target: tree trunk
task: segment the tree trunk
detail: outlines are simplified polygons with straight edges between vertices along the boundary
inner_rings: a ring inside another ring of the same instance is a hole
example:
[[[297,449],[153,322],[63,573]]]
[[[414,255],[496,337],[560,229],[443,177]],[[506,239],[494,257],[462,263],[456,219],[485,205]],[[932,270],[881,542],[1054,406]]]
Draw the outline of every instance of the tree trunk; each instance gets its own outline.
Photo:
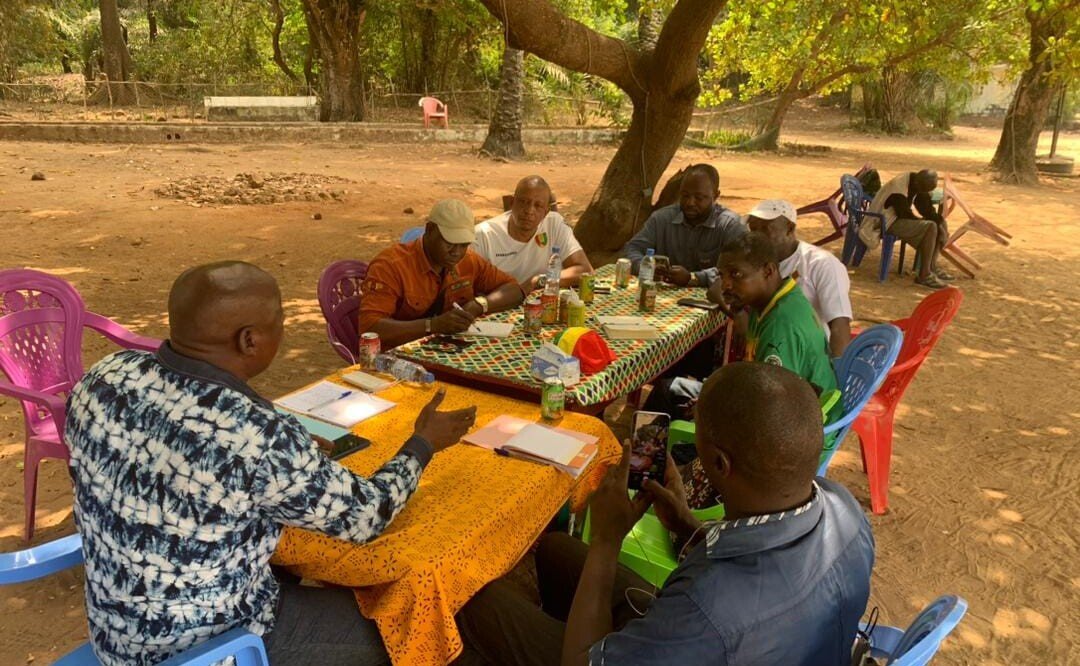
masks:
[[[1030,33],[1029,66],[1023,73],[1005,118],[1002,133],[990,167],[998,172],[1002,182],[1025,184],[1037,184],[1038,178],[1035,163],[1039,136],[1044,125],[1052,100],[1054,89],[1050,79],[1053,69],[1052,58],[1044,57],[1049,38],[1061,35],[1064,31],[1064,22],[1051,20],[1029,11]]]
[[[698,58],[714,20],[727,0],[679,0],[672,8],[652,52],[639,50],[618,39],[598,33],[567,17],[548,0],[481,0],[482,4],[507,28],[509,44],[572,70],[606,78],[628,94],[634,107],[631,123],[592,200],[575,227],[575,233],[596,266],[610,259],[638,231],[649,212],[654,187],[684,138],[700,88],[698,80]]]
[[[511,159],[523,157],[525,152],[521,137],[524,111],[524,86],[525,72],[523,51],[507,46],[504,49],[500,79],[500,88],[498,102],[490,122],[488,133],[481,150],[493,156]]]
[[[663,16],[661,11],[655,8],[649,9],[644,9],[639,10],[637,31],[638,31],[638,42],[642,50],[654,50],[656,46],[663,23]]]
[[[799,89],[801,78],[801,73],[785,87],[777,99],[767,120],[759,129],[756,135],[749,140],[734,147],[735,150],[749,151],[764,150],[777,150],[779,146],[779,138],[782,125],[786,115],[797,100],[805,96]]]
[[[309,28],[318,57],[319,68],[317,77],[320,96],[320,115],[322,121],[362,121],[366,113],[362,70],[359,46],[359,33],[366,14],[365,0],[302,0]]]
[[[271,9],[273,13],[274,21],[272,32],[272,45],[273,59],[280,69],[292,82],[296,83],[300,82],[297,76],[290,68],[281,50],[280,39],[285,19],[284,11],[283,11],[279,0],[270,0]]]
[[[653,190],[681,144],[691,120],[698,91],[696,86],[679,94],[662,96],[657,92],[650,93],[648,104],[635,102],[630,125],[615,155],[611,161],[592,200],[575,227],[575,234],[595,265],[607,263],[617,257],[623,245],[639,231],[650,212]]]
[[[116,0],[99,0],[103,58],[103,69],[108,81],[94,94],[93,101],[101,103],[110,103],[116,105],[128,105],[134,103],[136,98],[133,85],[127,83],[132,79],[134,67],[124,36]]]

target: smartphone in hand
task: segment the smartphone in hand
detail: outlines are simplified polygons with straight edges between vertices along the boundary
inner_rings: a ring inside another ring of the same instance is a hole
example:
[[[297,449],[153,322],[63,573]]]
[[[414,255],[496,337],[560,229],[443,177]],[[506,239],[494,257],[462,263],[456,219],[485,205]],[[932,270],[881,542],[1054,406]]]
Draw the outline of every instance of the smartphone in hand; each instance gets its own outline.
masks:
[[[633,418],[628,485],[630,489],[640,490],[646,480],[651,479],[663,484],[666,470],[668,434],[671,418],[668,414],[658,412],[636,411]]]

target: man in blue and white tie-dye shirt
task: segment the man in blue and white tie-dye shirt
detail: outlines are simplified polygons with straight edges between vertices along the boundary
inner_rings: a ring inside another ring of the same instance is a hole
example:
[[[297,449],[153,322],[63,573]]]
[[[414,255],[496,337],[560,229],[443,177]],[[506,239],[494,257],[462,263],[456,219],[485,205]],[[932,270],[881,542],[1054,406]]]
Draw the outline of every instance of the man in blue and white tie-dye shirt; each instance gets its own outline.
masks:
[[[439,413],[440,392],[420,414],[414,434],[382,468],[366,480],[326,457],[296,419],[279,414],[246,383],[270,365],[283,338],[283,315],[279,287],[270,275],[245,262],[224,262],[189,269],[176,280],[169,297],[170,339],[155,353],[122,351],[96,364],[73,389],[68,402],[66,430],[75,487],[74,509],[85,556],[87,610],[93,650],[103,664],[152,664],[238,625],[264,636],[272,661],[287,664],[387,663],[387,657],[374,624],[362,617],[349,590],[311,588],[276,579],[269,565],[283,525],[303,527],[359,544],[378,536],[407,502],[432,454],[456,442],[475,420],[475,408]]]

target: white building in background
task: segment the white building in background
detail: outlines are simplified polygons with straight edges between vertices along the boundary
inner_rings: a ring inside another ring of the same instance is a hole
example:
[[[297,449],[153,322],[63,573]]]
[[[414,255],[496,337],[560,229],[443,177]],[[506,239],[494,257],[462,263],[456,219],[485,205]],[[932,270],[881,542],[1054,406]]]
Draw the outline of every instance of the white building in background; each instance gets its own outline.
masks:
[[[963,112],[967,114],[1003,114],[1007,111],[1019,82],[1010,76],[1008,65],[1000,64],[991,67],[989,80],[984,84],[975,84],[971,98],[965,107]]]

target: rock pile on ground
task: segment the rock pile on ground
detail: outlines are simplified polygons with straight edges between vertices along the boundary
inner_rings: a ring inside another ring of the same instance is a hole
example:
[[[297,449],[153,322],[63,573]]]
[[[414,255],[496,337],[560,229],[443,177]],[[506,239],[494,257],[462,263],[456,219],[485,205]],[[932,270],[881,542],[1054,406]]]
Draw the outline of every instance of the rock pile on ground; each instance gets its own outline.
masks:
[[[271,204],[296,201],[319,201],[342,200],[347,191],[339,186],[351,182],[344,178],[303,173],[273,173],[262,175],[250,173],[239,173],[231,179],[214,176],[194,176],[171,181],[155,189],[155,193],[160,197],[180,200],[195,205],[248,205]]]

